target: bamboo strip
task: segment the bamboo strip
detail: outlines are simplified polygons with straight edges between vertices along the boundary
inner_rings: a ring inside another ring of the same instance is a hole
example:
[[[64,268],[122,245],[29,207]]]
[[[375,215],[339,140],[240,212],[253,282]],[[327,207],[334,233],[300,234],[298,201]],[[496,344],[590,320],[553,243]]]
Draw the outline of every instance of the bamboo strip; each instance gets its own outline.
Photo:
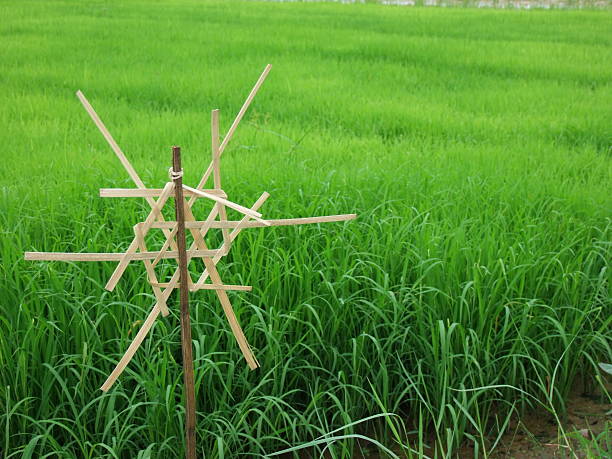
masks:
[[[231,208],[260,222],[267,226],[266,221],[261,219],[262,214],[258,212],[254,212],[247,208],[241,205],[232,202],[224,198],[207,193],[190,187],[186,185],[183,185],[183,188],[190,191],[195,194],[199,196],[207,198]]]
[[[231,139],[239,123],[246,112],[259,89],[265,80],[272,66],[268,64],[252,89],[232,124],[219,148],[218,156],[220,157],[223,153],[227,145]],[[204,173],[197,187],[195,188],[202,189],[213,170],[213,164],[212,161]],[[191,197],[189,201],[190,206],[195,198]]]
[[[213,173],[214,189],[222,189],[221,180],[219,147],[219,110],[213,110],[211,113],[211,149],[213,168]],[[221,230],[224,243],[225,253],[227,254],[231,246],[229,239],[229,230],[225,228]],[[218,203],[219,211],[220,221],[227,221],[227,213],[225,208],[222,204]]]
[[[207,290],[218,290],[241,291],[252,291],[252,286],[248,286],[225,284],[208,284],[198,285],[192,283],[189,288],[190,291]],[[151,283],[151,285],[156,287],[165,288],[171,287],[171,283]]]
[[[131,253],[126,256],[125,253],[73,253],[51,252],[25,252],[24,260],[31,261],[53,261],[76,262],[86,262],[111,261],[118,262],[125,258],[129,261],[134,261],[160,259],[174,259],[178,257],[178,251],[156,251],[150,252],[135,252]],[[205,257],[211,257],[222,253],[222,251],[214,249],[212,250],[195,250],[189,251],[189,255],[196,258]]]
[[[138,349],[154,323],[161,310],[160,304],[156,303],[147,317],[126,351],[121,359],[107,378],[100,388],[103,392],[107,392],[119,376],[124,370],[133,357],[135,353]],[[164,301],[166,301],[167,297],[164,290]],[[170,292],[173,289],[169,289]]]
[[[169,311],[166,303],[163,299],[161,289],[153,284],[158,283],[157,277],[154,268],[148,259],[144,261],[149,283],[152,284],[151,285],[157,301],[160,305],[161,312],[164,317],[169,316]],[[141,252],[139,253],[144,253],[148,252],[144,238],[144,235],[142,231],[142,225],[139,223],[133,226],[135,236],[138,242],[138,247]]]
[[[124,253],[73,253],[51,252],[25,252],[24,259],[28,261],[69,261],[73,262],[86,261],[118,261],[123,257]]]
[[[133,167],[112,136],[91,105],[79,89],[76,94],[87,112],[113,150],[120,161],[138,188],[146,188],[144,184]]]
[[[163,190],[158,188],[151,189],[125,188],[101,188],[99,191],[99,196],[103,198],[121,198],[125,197],[130,198],[143,197],[143,198],[160,196]],[[226,198],[227,196],[223,190],[219,189],[205,189],[204,192],[217,196]],[[188,196],[197,196],[196,194],[188,190],[184,190],[184,194]]]
[[[219,145],[219,111],[220,110],[216,109],[211,111],[211,150],[213,170],[214,188],[217,189],[221,189],[220,161],[220,156],[218,155]]]
[[[339,214],[341,215],[320,216],[299,218],[283,219],[269,219],[265,221],[271,225],[265,225],[258,222],[248,222],[241,227],[245,228],[251,228],[269,226],[285,226],[309,224],[337,222],[352,220],[356,218],[356,214]],[[213,222],[199,221],[185,222],[186,228],[198,228],[206,226],[214,229],[225,228],[234,228],[238,226],[241,221],[233,221],[214,221]],[[151,225],[152,228],[176,228],[176,222],[156,222]]]
[[[259,364],[256,359],[240,325],[238,321],[228,296],[224,289],[216,289],[215,291],[218,297],[235,338],[249,366],[252,370],[258,368]],[[223,283],[216,268],[216,263],[210,258],[204,256],[203,260],[206,268],[205,272],[209,273],[212,284],[222,285]],[[194,238],[194,244],[201,250],[207,250],[208,248],[200,232],[196,230],[191,230]],[[188,212],[185,218],[187,220],[196,220],[187,202],[185,207]],[[207,285],[202,282],[200,285]],[[249,216],[244,217],[249,219]]]
[[[79,90],[76,94],[82,104],[89,115],[111,147],[129,175],[138,188],[142,189],[146,188],[144,184],[139,176],[108,130],[91,105],[82,92]],[[151,197],[146,197],[147,201],[152,208],[155,206],[155,200]],[[158,218],[160,221],[164,221],[163,215],[159,214]],[[176,244],[172,243],[172,250],[177,250]],[[162,231],[166,234],[166,229]],[[167,233],[165,237],[169,237]]]
[[[259,363],[256,358],[250,346],[238,321],[226,291],[222,289],[217,289],[215,291],[221,303],[225,314],[234,335],[250,369],[253,370],[259,367]],[[209,273],[210,278],[213,284],[223,284],[214,262],[209,258],[203,258],[206,268]]]
[[[259,89],[264,82],[266,78],[272,67],[272,65],[268,64],[260,76],[258,80],[252,89],[232,124],[220,146],[218,155],[220,156],[224,151],[232,137],[244,115],[249,107],[252,101],[256,95]]]

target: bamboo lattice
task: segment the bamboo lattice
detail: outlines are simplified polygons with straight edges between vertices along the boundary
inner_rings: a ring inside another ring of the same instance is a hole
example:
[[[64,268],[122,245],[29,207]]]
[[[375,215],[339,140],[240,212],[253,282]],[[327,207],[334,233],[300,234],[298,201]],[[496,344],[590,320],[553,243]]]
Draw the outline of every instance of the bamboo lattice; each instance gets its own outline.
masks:
[[[258,227],[297,225],[346,221],[356,218],[356,214],[350,214],[282,219],[265,219],[259,210],[270,195],[265,191],[249,208],[231,201],[222,189],[220,159],[244,115],[271,69],[269,64],[260,76],[231,125],[223,141],[219,142],[219,111],[213,109],[211,119],[212,144],[211,149],[211,161],[196,187],[181,184],[182,189],[185,229],[191,233],[194,242],[186,249],[187,260],[202,258],[205,268],[196,281],[188,277],[186,284],[189,291],[214,290],[220,302],[233,334],[250,369],[256,369],[259,364],[234,313],[227,291],[250,291],[252,286],[223,284],[216,265],[229,253],[233,242],[243,229]],[[167,316],[169,312],[167,302],[170,295],[181,283],[178,268],[168,282],[159,282],[155,269],[161,259],[178,259],[179,255],[176,238],[178,221],[165,221],[161,211],[175,192],[175,176],[161,188],[147,188],[134,168],[82,92],[78,91],[77,96],[136,186],[136,188],[100,188],[100,197],[144,198],[151,208],[146,218],[133,226],[134,238],[124,253],[79,253],[25,252],[25,260],[68,261],[110,261],[118,263],[104,288],[112,292],[132,261],[143,261],[149,282],[157,301],[122,357],[101,387],[102,391],[108,391],[128,365],[159,315]],[[165,240],[160,250],[150,251],[144,240],[151,229],[159,229],[164,233]],[[192,209],[197,198],[213,201],[213,207],[204,220],[197,220]],[[220,229],[222,233],[222,244],[214,250],[208,247],[205,238],[210,229]],[[240,213],[241,218],[237,220],[228,220],[227,209]],[[213,188],[203,189],[212,174]]]

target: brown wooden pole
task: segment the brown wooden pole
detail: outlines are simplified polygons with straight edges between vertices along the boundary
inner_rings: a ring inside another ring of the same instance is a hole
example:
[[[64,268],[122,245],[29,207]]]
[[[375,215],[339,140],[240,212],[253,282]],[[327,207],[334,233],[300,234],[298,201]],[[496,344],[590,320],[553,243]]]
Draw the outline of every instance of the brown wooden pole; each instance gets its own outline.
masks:
[[[181,341],[183,362],[186,416],[185,432],[186,436],[186,459],[196,459],[196,437],[195,433],[196,421],[195,391],[191,331],[188,297],[188,291],[189,276],[187,268],[187,262],[185,230],[184,202],[182,184],[182,173],[180,153],[180,147],[172,146],[173,158],[173,174],[172,178],[175,186],[175,210],[177,225],[177,231],[178,261],[180,277],[180,303]]]

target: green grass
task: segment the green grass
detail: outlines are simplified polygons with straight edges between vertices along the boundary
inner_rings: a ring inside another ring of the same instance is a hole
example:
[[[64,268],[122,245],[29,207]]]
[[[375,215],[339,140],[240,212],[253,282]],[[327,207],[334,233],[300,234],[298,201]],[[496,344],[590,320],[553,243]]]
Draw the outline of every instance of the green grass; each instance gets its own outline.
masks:
[[[256,456],[310,443],[312,454],[326,447],[316,439],[327,434],[338,438],[326,450],[335,457],[350,457],[371,444],[355,440],[364,434],[401,453],[452,458],[460,445],[472,444],[480,456],[492,451],[510,416],[549,411],[562,423],[566,396],[574,384],[601,385],[598,361],[612,362],[610,284],[612,96],[612,17],[608,11],[495,11],[385,7],[377,5],[288,4],[186,1],[182,2],[3,2],[0,6],[0,142],[3,146],[0,182],[0,368],[0,450],[5,457],[171,457],[183,454],[182,379],[176,297],[170,318],[160,319],[117,385],[106,395],[98,390],[154,302],[141,265],[130,267],[113,294],[102,289],[114,264],[24,262],[23,251],[118,251],[129,243],[132,225],[147,215],[144,201],[98,199],[98,188],[133,185],[73,94],[82,88],[148,186],[159,187],[167,180],[171,144],[182,146],[186,183],[195,184],[209,161],[209,110],[219,108],[224,133],[266,63],[275,67],[223,157],[225,189],[233,200],[250,206],[264,189],[272,195],[261,211],[270,218],[356,212],[360,218],[350,223],[243,231],[220,271],[225,282],[253,285],[253,292],[232,294],[237,314],[263,368],[250,373],[211,292],[191,294],[197,389],[199,449],[207,457]]]

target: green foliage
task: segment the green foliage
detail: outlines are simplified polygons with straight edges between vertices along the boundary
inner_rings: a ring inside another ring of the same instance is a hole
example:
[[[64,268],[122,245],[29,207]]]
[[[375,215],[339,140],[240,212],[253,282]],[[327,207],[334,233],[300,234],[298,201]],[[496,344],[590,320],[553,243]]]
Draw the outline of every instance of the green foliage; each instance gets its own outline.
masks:
[[[403,454],[451,457],[462,442],[472,442],[481,455],[493,449],[510,416],[543,406],[557,417],[575,379],[598,375],[597,361],[611,362],[610,225],[611,17],[608,12],[529,12],[392,8],[376,5],[181,2],[13,2],[0,4],[0,117],[3,158],[0,174],[0,367],[0,448],[5,457],[171,457],[183,454],[183,419],[178,314],[159,320],[117,385],[106,395],[97,390],[154,304],[141,266],[130,267],[114,293],[103,290],[113,263],[74,264],[23,262],[23,251],[118,251],[129,243],[132,225],[147,214],[141,201],[99,199],[98,187],[133,186],[73,94],[82,88],[149,187],[159,187],[166,179],[171,144],[182,145],[186,183],[195,184],[209,159],[209,109],[220,108],[224,132],[266,63],[275,66],[223,158],[224,187],[233,200],[249,206],[265,189],[272,195],[261,211],[269,218],[357,212],[356,222],[305,227],[244,230],[219,272],[225,282],[253,285],[253,293],[232,295],[239,318],[263,368],[251,373],[242,359],[219,305],[209,291],[191,295],[197,383],[199,448],[208,457],[258,456],[300,446],[345,458],[378,444]],[[367,436],[379,443],[357,441]]]

